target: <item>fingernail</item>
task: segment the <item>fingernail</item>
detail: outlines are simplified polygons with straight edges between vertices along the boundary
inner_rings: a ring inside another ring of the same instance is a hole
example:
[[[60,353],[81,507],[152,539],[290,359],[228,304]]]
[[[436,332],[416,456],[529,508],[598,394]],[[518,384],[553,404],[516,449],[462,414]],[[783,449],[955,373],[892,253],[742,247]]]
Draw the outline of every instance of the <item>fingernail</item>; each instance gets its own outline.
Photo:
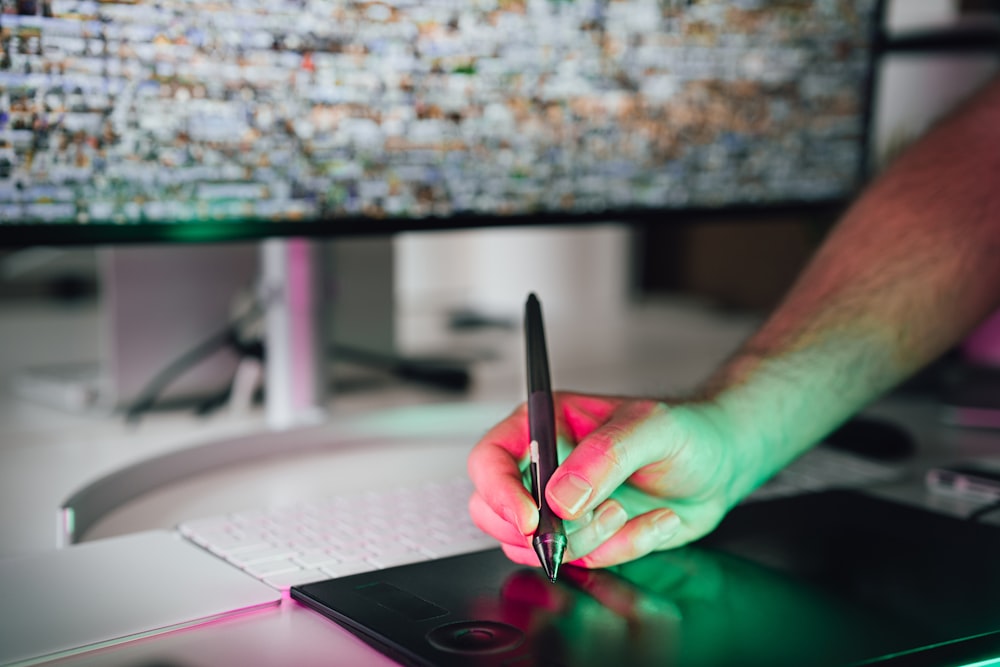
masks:
[[[665,512],[656,518],[653,525],[653,529],[659,542],[665,541],[673,536],[677,532],[680,527],[680,518],[675,514],[671,512]]]
[[[587,481],[573,474],[566,474],[551,485],[549,492],[559,505],[565,508],[569,514],[576,514],[591,496],[593,489]]]
[[[624,526],[627,521],[627,515],[623,508],[615,503],[602,509],[596,517],[596,525],[598,537],[603,540],[615,533]]]

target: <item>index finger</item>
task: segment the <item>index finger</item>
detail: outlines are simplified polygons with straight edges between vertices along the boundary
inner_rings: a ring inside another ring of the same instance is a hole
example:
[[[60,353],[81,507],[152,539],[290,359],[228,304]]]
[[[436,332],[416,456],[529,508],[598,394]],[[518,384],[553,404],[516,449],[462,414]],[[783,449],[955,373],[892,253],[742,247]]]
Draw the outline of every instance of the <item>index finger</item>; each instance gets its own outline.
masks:
[[[585,436],[574,448],[553,474],[546,489],[546,498],[555,512],[565,519],[577,519],[604,501],[620,486],[639,469],[669,454],[669,446],[672,440],[669,434],[670,419],[664,419],[668,409],[656,401],[631,401],[619,407],[610,419]]]
[[[512,414],[492,428],[480,440],[470,453],[467,462],[468,473],[480,496],[497,515],[512,524],[524,535],[532,535],[537,525],[538,511],[534,499],[523,483],[521,463],[527,460],[529,436],[526,404],[522,404]]]

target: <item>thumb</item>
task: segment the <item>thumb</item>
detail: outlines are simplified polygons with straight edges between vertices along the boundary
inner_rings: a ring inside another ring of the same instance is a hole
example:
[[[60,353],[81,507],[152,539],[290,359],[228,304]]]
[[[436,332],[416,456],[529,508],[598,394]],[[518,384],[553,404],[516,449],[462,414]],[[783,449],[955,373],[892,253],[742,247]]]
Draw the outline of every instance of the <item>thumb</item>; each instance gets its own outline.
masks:
[[[665,404],[652,400],[630,402],[622,405],[609,420],[583,438],[553,474],[546,488],[546,499],[554,511],[564,519],[576,519],[591,511],[607,498],[637,470],[668,455],[671,448],[668,433],[669,409]]]

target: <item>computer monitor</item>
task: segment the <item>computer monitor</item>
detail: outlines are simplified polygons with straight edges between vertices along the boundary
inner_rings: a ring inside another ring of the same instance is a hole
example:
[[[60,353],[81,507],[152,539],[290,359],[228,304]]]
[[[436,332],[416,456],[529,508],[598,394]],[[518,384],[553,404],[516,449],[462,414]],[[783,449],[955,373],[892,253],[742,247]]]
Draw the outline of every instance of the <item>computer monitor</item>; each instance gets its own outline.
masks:
[[[371,0],[235,0],[221,4],[179,0],[0,0],[0,244],[212,241],[280,236],[328,236],[485,225],[681,218],[703,211],[745,212],[839,206],[857,190],[864,171],[872,55],[881,14],[880,0],[810,2],[638,0]]]
[[[852,197],[864,179],[873,57],[883,8],[879,0],[809,2],[637,0],[368,0],[234,0],[220,4],[181,0],[0,0],[0,245],[159,243],[378,235],[410,230],[629,220],[657,222],[711,216],[836,210]],[[284,272],[288,257],[273,248],[271,256]]]

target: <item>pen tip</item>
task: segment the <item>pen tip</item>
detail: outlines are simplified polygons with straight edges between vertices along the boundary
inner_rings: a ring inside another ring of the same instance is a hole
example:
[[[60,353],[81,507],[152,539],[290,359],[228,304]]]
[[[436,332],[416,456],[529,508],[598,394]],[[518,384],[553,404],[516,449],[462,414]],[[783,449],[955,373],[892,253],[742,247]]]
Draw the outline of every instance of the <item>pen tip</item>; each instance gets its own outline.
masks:
[[[555,583],[558,572],[558,564],[547,560],[540,560],[542,568],[546,576],[551,583]]]
[[[545,535],[543,536],[538,536],[533,540],[535,550],[544,571],[550,582],[555,583],[558,575],[558,571],[564,555],[566,544],[566,538],[561,535]]]

